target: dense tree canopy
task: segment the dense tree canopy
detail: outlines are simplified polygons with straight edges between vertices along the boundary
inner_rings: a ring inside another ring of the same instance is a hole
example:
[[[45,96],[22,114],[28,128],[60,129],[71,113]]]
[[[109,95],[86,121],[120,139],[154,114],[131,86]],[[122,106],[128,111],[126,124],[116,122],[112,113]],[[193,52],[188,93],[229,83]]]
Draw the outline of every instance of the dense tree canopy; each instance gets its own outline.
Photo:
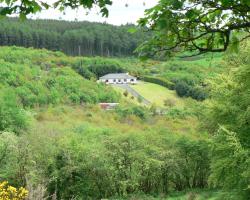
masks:
[[[230,43],[235,43],[239,40],[242,40],[250,36],[250,1],[246,0],[185,0],[162,0],[154,7],[145,11],[146,16],[139,21],[140,26],[147,26],[149,30],[153,30],[155,33],[154,37],[143,45],[140,50],[145,53],[151,55],[157,52],[166,52],[176,50],[188,50],[195,51],[195,54],[199,54],[207,52],[222,52],[226,50]],[[232,36],[234,32],[239,30],[246,33],[236,39]]]
[[[141,31],[134,34],[128,32],[128,28],[135,27],[132,25],[117,26],[106,24],[86,22],[72,22],[53,20],[29,20],[21,21],[16,18],[8,18],[6,19],[0,20],[0,45],[4,46],[6,45],[10,46],[13,45],[26,47],[43,48],[51,50],[59,50],[69,55],[75,55],[94,56],[98,55],[103,56],[131,56],[138,45],[141,44],[147,35]]]

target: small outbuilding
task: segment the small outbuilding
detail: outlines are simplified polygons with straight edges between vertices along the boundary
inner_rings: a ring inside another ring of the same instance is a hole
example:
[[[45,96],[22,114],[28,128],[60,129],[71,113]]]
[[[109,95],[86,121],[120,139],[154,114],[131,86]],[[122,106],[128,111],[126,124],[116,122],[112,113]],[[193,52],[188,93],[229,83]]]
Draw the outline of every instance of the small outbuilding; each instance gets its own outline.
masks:
[[[120,104],[118,103],[99,103],[99,104],[101,108],[101,109],[106,110],[113,110]]]
[[[106,75],[105,75],[99,78],[99,82],[102,82],[108,84],[136,84],[137,82],[137,78],[128,74],[129,73],[111,73]]]

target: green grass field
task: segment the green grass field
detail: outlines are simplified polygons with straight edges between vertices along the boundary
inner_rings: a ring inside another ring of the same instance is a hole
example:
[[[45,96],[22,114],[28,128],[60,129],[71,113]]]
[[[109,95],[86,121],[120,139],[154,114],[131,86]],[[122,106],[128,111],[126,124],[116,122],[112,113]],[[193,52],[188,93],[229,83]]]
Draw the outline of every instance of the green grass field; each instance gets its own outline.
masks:
[[[122,97],[122,102],[124,103],[131,104],[142,105],[138,100],[138,99],[133,97],[129,92],[126,98],[124,95],[125,89],[119,87],[113,86],[113,89],[117,92],[121,94],[123,98]]]
[[[164,107],[164,102],[165,100],[169,100],[177,107],[184,107],[185,103],[185,99],[183,98],[179,98],[176,93],[177,92],[168,89],[162,86],[156,84],[145,82],[141,82],[141,80],[138,84],[130,86],[134,89],[144,97],[157,106],[162,107]]]

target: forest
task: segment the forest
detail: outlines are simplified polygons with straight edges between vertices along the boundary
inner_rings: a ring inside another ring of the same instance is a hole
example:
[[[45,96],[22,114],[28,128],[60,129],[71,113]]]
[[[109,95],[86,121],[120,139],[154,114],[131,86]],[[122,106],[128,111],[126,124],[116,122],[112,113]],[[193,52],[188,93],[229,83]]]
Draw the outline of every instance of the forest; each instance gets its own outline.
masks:
[[[146,11],[145,17],[140,19],[138,30],[130,31],[136,27],[132,25],[115,26],[106,24],[85,22],[71,22],[51,20],[27,20],[24,16],[52,6],[40,0],[43,4],[27,1],[20,5],[15,1],[5,1],[7,6],[0,9],[0,16],[19,12],[20,18],[8,18],[0,19],[0,161],[0,200],[90,200],[94,199],[137,200],[250,200],[250,47],[249,32],[250,6],[247,0],[227,2],[220,0],[190,1],[162,0],[154,7]],[[97,82],[100,77],[109,73],[128,73],[138,78],[138,84],[129,85],[129,89]],[[90,8],[94,5],[100,7],[103,16],[109,15],[106,5],[113,1],[106,0],[74,1],[69,0],[67,4],[62,0],[53,6],[59,10],[68,6]],[[106,111],[99,103],[117,103],[115,108]],[[145,33],[141,30],[151,29],[151,34]],[[140,96],[135,96],[130,90],[135,91]],[[229,14],[228,9],[234,13],[233,17]],[[229,23],[221,23],[222,18]],[[148,105],[141,98],[148,100]]]
[[[25,47],[44,48],[55,51],[61,51],[69,55],[80,56],[109,56],[107,57],[118,56],[120,57],[136,55],[133,53],[137,46],[141,44],[149,35],[142,31],[140,31],[132,35],[128,29],[136,27],[133,25],[116,26],[107,24],[88,22],[71,22],[55,20],[28,20],[22,21],[17,18],[0,19],[0,45],[12,45]]]

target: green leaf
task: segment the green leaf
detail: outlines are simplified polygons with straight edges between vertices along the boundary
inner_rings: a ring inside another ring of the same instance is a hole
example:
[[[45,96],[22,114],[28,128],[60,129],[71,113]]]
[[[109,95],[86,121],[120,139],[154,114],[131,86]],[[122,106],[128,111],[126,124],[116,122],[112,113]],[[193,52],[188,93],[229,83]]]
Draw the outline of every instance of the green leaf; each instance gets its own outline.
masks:
[[[26,20],[27,18],[25,14],[24,13],[20,13],[19,18],[20,16],[20,20]]]
[[[133,34],[134,33],[135,33],[139,30],[134,27],[132,27],[128,29],[128,32]]]
[[[1,8],[0,11],[0,15],[4,15],[5,16],[12,13],[12,9],[9,7],[3,7],[5,8]]]
[[[49,9],[50,7],[50,5],[46,4],[48,3],[41,2],[42,7],[46,8],[44,9]]]

